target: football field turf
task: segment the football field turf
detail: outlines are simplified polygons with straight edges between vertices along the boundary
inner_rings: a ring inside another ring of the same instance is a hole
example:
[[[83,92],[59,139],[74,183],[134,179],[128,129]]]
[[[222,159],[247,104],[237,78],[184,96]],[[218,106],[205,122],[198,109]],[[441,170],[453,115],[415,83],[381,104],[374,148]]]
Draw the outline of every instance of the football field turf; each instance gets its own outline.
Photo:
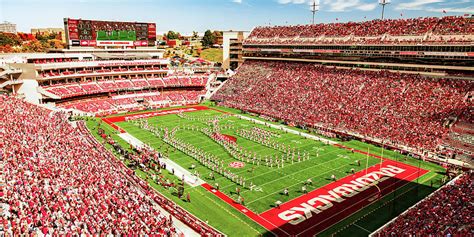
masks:
[[[268,217],[270,212],[278,212],[275,201],[281,202],[283,208],[286,204],[299,200],[306,196],[301,187],[306,187],[308,193],[315,193],[328,188],[336,183],[331,179],[331,175],[335,175],[339,179],[353,176],[351,169],[354,169],[354,173],[363,175],[365,167],[377,167],[382,161],[371,155],[362,154],[290,133],[251,122],[234,116],[226,115],[221,111],[207,109],[183,114],[172,114],[145,118],[150,126],[156,128],[161,132],[160,137],[140,127],[136,121],[116,122],[115,124],[144,143],[165,154],[172,160],[184,168],[189,169],[195,167],[191,172],[198,172],[203,180],[213,187],[218,183],[220,192],[235,203],[239,196],[235,190],[240,189],[240,195],[243,199],[245,210],[241,214],[251,213],[260,216],[267,216],[266,222],[274,222]],[[166,130],[170,131],[175,130],[174,137],[194,148],[213,155],[221,161],[221,165],[228,171],[245,179],[246,186],[241,185],[227,177],[215,173],[215,180],[209,177],[211,170],[188,154],[172,147],[162,139]],[[211,136],[207,135],[201,131],[217,126],[219,133],[231,138],[242,148],[244,154],[249,154],[250,159],[239,159],[232,155]],[[253,138],[249,138],[242,135],[242,131],[256,130],[264,132],[271,143],[266,144]],[[269,157],[273,160],[284,158],[284,166],[275,163],[266,165],[263,157]],[[212,201],[217,209],[233,203],[226,202]],[[366,146],[358,144],[344,144],[366,152]],[[284,235],[288,233],[279,223],[275,228],[281,228],[282,232],[268,230],[274,233]],[[210,192],[203,192],[199,191],[199,195],[216,197]],[[202,190],[202,187],[186,187],[189,191]],[[190,211],[202,219],[207,214]],[[359,210],[359,208],[334,221],[336,222]],[[258,157],[262,162],[257,165],[251,158]],[[384,151],[387,156],[394,156],[393,152]],[[397,187],[407,188],[407,181]],[[373,152],[380,154],[380,149],[373,148]],[[386,188],[384,195],[394,190]],[[258,232],[262,233],[260,228],[250,227]],[[308,179],[312,179],[312,184],[305,184]],[[284,189],[288,189],[288,195],[283,194]],[[244,218],[239,214],[235,214],[234,210],[229,212]],[[324,228],[310,233],[318,233]],[[346,230],[347,226],[337,227]],[[227,216],[228,220],[236,216]],[[235,234],[223,231],[231,236]],[[285,154],[292,154],[289,159]],[[320,215],[324,217],[324,211]],[[220,228],[218,222],[216,227]],[[260,234],[251,234],[255,236]]]

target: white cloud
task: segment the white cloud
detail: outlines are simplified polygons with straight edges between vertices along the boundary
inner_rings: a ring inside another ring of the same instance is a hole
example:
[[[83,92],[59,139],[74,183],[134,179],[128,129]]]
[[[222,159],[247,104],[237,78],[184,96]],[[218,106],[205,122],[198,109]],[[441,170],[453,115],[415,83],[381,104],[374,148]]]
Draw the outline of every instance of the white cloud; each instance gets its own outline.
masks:
[[[433,12],[441,12],[445,11],[448,13],[465,13],[474,14],[474,7],[455,8],[453,8],[447,7],[449,8],[427,8],[426,11]]]
[[[370,11],[374,10],[377,6],[377,3],[373,3],[371,4],[362,4],[356,7],[358,10],[365,11]]]
[[[312,10],[313,6],[312,8],[313,3],[316,3],[316,9],[319,10],[320,8],[320,1],[318,0],[277,0],[278,3],[283,5],[290,4],[299,4],[297,5],[305,4],[309,6],[308,9],[311,10]]]
[[[458,5],[463,4],[470,3],[471,0],[460,0],[456,1],[451,1],[444,3],[442,3],[438,4],[443,6],[446,5]]]
[[[232,0],[232,2],[240,4],[242,3],[242,0]]]
[[[353,9],[364,11],[369,11],[373,10],[377,7],[377,3],[365,3],[359,0],[324,0],[323,2],[326,7],[327,4],[328,8],[328,11],[335,12],[341,12],[355,10]]]
[[[334,12],[339,12],[355,10],[368,11],[374,10],[377,6],[377,2],[370,0],[374,3],[367,3],[361,0],[322,0],[321,4],[319,0],[316,0],[316,4],[319,4],[323,10]],[[307,4],[311,6],[313,4],[313,0],[278,0],[278,4]]]
[[[402,3],[398,4],[395,9],[398,10],[423,10],[423,8],[427,5],[445,2],[445,0],[414,0],[414,1]]]
[[[470,0],[447,1],[445,0],[414,0],[410,2],[402,3],[398,4],[395,9],[398,10],[420,10],[430,12],[441,12],[445,11],[449,13],[467,13],[474,14],[474,7],[470,6],[463,7],[458,5],[463,5],[470,2]]]
[[[311,0],[278,0],[278,3],[283,4],[299,4],[310,3],[313,1]]]

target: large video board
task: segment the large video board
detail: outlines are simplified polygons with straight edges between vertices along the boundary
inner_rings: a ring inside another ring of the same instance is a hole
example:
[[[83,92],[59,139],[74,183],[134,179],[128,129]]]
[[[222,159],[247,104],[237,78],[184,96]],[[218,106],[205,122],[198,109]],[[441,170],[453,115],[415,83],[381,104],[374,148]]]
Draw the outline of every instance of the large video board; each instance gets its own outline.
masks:
[[[155,46],[156,42],[156,23],[125,22],[103,21],[65,18],[64,21],[65,26],[66,38],[71,46],[132,46]]]

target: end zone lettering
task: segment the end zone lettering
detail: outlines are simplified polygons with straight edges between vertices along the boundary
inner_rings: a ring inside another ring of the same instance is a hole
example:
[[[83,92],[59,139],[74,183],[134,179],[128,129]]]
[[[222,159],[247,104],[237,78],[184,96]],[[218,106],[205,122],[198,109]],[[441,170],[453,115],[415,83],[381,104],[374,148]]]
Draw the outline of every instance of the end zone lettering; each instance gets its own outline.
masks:
[[[361,177],[356,178],[345,184],[343,184],[327,192],[327,194],[319,195],[304,202],[297,206],[291,208],[278,214],[279,218],[293,225],[297,225],[312,217],[313,213],[318,214],[332,207],[333,206],[333,202],[340,203],[346,200],[345,198],[350,198],[369,188],[373,185],[395,176],[405,171],[405,169],[390,165],[386,166],[377,171],[373,171]]]

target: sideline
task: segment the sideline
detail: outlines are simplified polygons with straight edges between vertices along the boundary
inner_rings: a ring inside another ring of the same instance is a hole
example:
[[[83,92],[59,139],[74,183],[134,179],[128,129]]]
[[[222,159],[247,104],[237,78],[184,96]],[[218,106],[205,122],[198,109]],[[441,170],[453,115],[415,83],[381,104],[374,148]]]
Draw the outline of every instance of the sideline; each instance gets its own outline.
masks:
[[[163,158],[159,161],[166,164],[166,169],[172,173],[181,180],[184,174],[184,181],[189,185],[192,187],[200,186],[204,183],[205,183],[202,179],[198,178],[186,169],[182,167],[173,161],[167,158]],[[128,133],[120,133],[122,134],[118,134],[121,138],[134,147],[139,148],[143,147],[144,143],[130,134]]]

